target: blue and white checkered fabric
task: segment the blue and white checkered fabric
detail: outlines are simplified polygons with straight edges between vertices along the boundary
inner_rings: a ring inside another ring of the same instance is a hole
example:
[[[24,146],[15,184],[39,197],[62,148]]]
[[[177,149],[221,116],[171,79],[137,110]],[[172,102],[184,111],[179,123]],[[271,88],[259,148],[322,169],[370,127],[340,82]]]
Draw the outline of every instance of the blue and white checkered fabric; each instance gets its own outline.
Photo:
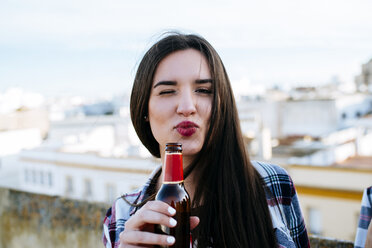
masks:
[[[372,210],[372,186],[366,189],[365,189],[362,200],[359,220],[354,246],[356,248],[364,248],[367,236],[367,231],[369,226],[371,222]]]

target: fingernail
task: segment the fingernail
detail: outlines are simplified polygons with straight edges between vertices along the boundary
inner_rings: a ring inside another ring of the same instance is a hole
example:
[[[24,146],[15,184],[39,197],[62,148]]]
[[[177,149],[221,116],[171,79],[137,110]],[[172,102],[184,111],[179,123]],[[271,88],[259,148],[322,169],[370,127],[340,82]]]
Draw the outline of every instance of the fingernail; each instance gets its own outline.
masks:
[[[175,242],[175,238],[173,236],[169,236],[167,237],[167,241],[169,244],[173,244]]]
[[[175,219],[172,218],[171,217],[169,222],[172,227],[176,226],[177,222]]]
[[[170,207],[168,208],[168,212],[172,215],[176,213],[176,210],[174,208]]]

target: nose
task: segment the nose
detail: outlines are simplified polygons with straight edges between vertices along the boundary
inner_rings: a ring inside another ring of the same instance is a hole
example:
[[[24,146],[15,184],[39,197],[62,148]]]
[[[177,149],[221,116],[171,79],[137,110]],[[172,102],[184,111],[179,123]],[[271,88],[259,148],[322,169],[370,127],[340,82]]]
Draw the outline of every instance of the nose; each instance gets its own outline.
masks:
[[[188,116],[193,115],[196,111],[196,103],[194,98],[192,94],[192,92],[182,92],[182,94],[180,94],[177,109],[177,114],[179,114],[187,117]]]

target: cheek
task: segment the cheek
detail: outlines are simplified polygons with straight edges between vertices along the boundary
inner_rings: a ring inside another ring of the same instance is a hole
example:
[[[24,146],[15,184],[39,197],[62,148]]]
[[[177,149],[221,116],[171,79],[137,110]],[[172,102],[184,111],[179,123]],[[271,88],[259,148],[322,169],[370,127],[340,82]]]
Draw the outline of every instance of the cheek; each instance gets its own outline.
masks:
[[[157,122],[156,118],[150,118],[150,126],[152,134],[157,142],[160,144],[162,143],[162,139],[164,136],[164,130],[162,128],[163,125],[158,121]]]
[[[208,121],[211,115],[212,104],[211,101],[204,101],[206,102],[202,102],[204,103],[200,105],[200,111],[203,117],[207,119]]]
[[[161,113],[159,110],[159,103],[154,99],[150,98],[148,106],[148,115],[151,127],[153,123],[157,121],[157,119]]]
[[[155,103],[151,106],[150,104],[149,109],[149,116],[150,124],[158,125],[162,123],[167,122],[169,119],[169,110],[168,110],[166,105],[158,104]]]
[[[159,103],[152,102],[149,106],[149,121],[152,133],[155,138],[158,142],[160,142],[159,138],[160,140],[165,134],[163,133],[170,132],[166,130],[168,126],[165,124],[169,123],[169,116],[168,111],[165,107],[158,104]]]
[[[211,109],[211,104],[208,100],[208,102],[204,102],[204,104],[202,105],[200,105],[199,112],[201,116],[203,123],[203,132],[202,134],[204,139],[206,138],[205,136],[207,133],[210,127]]]

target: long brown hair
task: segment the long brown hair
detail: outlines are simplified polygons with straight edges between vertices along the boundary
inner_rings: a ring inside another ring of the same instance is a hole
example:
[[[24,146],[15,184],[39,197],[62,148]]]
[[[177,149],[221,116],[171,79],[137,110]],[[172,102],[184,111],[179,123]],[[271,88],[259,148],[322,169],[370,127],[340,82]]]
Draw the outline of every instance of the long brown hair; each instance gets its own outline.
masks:
[[[130,103],[131,116],[134,127],[141,141],[154,157],[160,157],[159,145],[152,134],[149,122],[144,119],[148,114],[148,104],[154,75],[160,61],[173,52],[188,49],[196,49],[204,55],[208,63],[213,82],[213,96],[209,130],[207,132],[203,146],[191,165],[186,168],[185,173],[186,178],[194,170],[196,188],[192,205],[200,210],[199,215],[201,220],[199,225],[193,233],[193,238],[197,240],[199,247],[276,247],[276,240],[266,198],[262,179],[250,161],[243,140],[235,101],[225,68],[219,56],[213,47],[202,37],[195,35],[188,35],[173,33],[168,35],[153,45],[144,56],[138,67],[133,86]]]

